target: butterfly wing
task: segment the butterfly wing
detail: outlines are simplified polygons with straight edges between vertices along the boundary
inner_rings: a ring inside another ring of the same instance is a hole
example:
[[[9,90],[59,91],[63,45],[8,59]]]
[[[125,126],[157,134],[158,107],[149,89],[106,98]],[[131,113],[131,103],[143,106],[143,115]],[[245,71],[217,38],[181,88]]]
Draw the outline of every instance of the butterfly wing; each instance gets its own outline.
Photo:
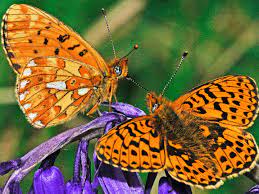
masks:
[[[190,185],[195,185],[204,188],[216,188],[221,185],[226,177],[233,177],[248,171],[253,168],[258,157],[258,149],[255,140],[251,134],[243,130],[250,126],[256,117],[258,110],[258,95],[255,82],[251,78],[244,76],[226,76],[207,83],[194,89],[188,93],[182,96],[172,103],[170,103],[171,108],[176,112],[182,122],[186,124],[186,128],[180,131],[188,131],[188,135],[182,135],[182,139],[178,139],[178,142],[169,137],[167,148],[167,166],[170,174],[178,180]],[[186,147],[183,145],[189,145]]]
[[[37,57],[56,56],[67,58],[79,61],[94,67],[101,72],[108,72],[108,70],[105,62],[99,54],[85,41],[71,29],[54,17],[37,8],[23,4],[13,4],[7,11],[3,18],[2,25],[2,41],[4,49],[10,64],[16,73],[20,74],[25,66],[27,65],[30,60]]]
[[[93,67],[80,62],[58,57],[40,57],[32,60],[25,67],[17,79],[17,98],[20,105],[28,120],[34,127],[39,128],[47,127],[61,123],[68,120],[76,114],[80,110],[96,103],[97,98],[92,97],[100,90],[96,90],[95,87],[101,84],[103,79],[102,75]]]
[[[137,172],[154,171],[158,171],[164,168],[165,162],[165,158],[164,141],[162,141],[161,137],[153,127],[153,118],[150,116],[142,116],[130,120],[117,126],[113,128],[106,134],[99,139],[96,145],[96,152],[99,159],[104,162],[113,166],[122,168],[124,170]]]
[[[177,144],[173,141],[169,139],[167,143],[166,169],[171,176],[175,179],[186,184],[193,186],[194,185],[201,188],[205,188],[209,189],[218,187],[218,186],[223,184],[223,183],[219,176],[216,172],[215,165],[213,164],[213,160],[211,160],[210,156],[206,155],[205,153],[193,152],[190,151],[190,147],[185,149],[175,145],[185,145],[183,144]]]
[[[234,76],[230,75],[216,79],[198,87],[194,89],[182,96],[172,103],[172,107],[175,112],[181,115],[185,112],[213,123],[217,123],[225,127],[232,127],[241,129],[245,129],[252,125],[258,113],[259,108],[258,103],[258,94],[257,87],[255,82],[252,78],[245,76]]]

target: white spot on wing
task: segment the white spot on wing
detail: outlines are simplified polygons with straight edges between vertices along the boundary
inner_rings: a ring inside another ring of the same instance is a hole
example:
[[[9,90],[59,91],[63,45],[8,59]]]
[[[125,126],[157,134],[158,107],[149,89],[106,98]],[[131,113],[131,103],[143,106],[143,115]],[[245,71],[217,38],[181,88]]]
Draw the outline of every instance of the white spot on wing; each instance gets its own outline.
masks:
[[[86,94],[87,94],[90,89],[88,88],[81,88],[79,89],[78,90],[78,94],[81,96],[85,95]]]
[[[30,68],[26,68],[25,70],[24,68],[23,74],[24,76],[28,76],[31,75],[32,72]]]
[[[19,95],[19,99],[20,101],[24,100],[26,96],[26,95],[30,92],[26,91],[25,92]]]
[[[20,84],[20,88],[22,89],[30,82],[27,80],[22,80]]]
[[[37,113],[29,113],[28,116],[30,120],[33,120],[35,117],[36,119]]]
[[[39,119],[37,122],[36,120],[33,124],[37,126],[38,127],[44,127],[45,126]]]
[[[58,81],[54,82],[50,82],[46,84],[47,89],[48,88],[51,88],[61,90],[66,90],[66,85],[64,81]]]
[[[31,104],[27,104],[23,105],[23,108],[26,110],[31,107]]]
[[[34,60],[31,60],[28,64],[28,65],[26,66],[31,67],[37,66],[37,65]]]

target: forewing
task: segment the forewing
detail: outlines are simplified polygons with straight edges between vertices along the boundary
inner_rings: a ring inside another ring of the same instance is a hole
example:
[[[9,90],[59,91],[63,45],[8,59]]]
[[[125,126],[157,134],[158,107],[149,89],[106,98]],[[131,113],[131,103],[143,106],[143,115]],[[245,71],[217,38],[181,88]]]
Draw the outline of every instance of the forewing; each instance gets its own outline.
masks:
[[[123,169],[129,171],[141,172],[158,171],[164,168],[165,162],[165,157],[164,142],[158,132],[154,129],[153,124],[153,118],[150,116],[142,116],[130,120],[113,128],[106,134],[99,139],[96,145],[96,152],[99,159],[104,162]]]
[[[80,110],[94,104],[94,87],[101,83],[102,77],[96,69],[91,66],[75,61],[57,57],[42,57],[31,60],[17,78],[17,98],[21,108],[25,114],[28,120],[34,127],[39,128],[47,127],[61,123],[70,119]]]
[[[23,4],[13,4],[7,11],[3,17],[2,26],[2,43],[10,64],[16,73],[20,74],[25,66],[27,65],[30,60],[36,57],[56,56],[63,57],[79,61],[94,67],[101,72],[107,72],[107,67],[105,62],[99,54],[85,41],[71,29],[54,17],[37,8]]]
[[[255,82],[252,78],[245,76],[234,76],[230,75],[216,79],[198,87],[194,89],[182,96],[172,103],[172,107],[178,115],[186,115],[183,113],[189,113],[195,116],[214,123],[218,123],[223,126],[228,127],[232,127],[241,129],[245,129],[252,125],[257,115],[259,109],[258,104],[258,94],[257,87]]]

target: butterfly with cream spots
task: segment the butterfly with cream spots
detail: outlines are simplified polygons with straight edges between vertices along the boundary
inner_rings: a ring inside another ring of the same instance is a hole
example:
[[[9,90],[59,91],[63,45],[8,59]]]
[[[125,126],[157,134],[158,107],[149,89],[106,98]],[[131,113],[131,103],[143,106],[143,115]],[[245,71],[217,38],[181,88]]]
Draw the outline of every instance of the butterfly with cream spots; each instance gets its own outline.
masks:
[[[79,111],[88,109],[88,114],[94,113],[101,102],[106,101],[111,102],[117,88],[118,80],[127,76],[128,62],[126,56],[122,58],[116,58],[108,65],[94,48],[77,34],[64,24],[54,17],[37,8],[23,4],[15,4],[9,8],[3,18],[1,31],[3,47],[10,65],[17,74],[17,88],[16,90],[18,103],[30,123],[37,128],[44,128],[62,123],[74,117]]]

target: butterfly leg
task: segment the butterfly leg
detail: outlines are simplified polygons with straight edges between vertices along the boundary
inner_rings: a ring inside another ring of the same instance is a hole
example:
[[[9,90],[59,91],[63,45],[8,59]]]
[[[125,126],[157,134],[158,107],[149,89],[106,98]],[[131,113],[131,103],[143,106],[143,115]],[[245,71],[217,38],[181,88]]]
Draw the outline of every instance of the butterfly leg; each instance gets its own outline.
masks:
[[[116,94],[113,95],[113,96],[115,100],[115,102],[118,102]]]
[[[100,103],[98,102],[87,112],[87,116],[88,116],[92,114],[98,110],[100,110],[98,108]]]

